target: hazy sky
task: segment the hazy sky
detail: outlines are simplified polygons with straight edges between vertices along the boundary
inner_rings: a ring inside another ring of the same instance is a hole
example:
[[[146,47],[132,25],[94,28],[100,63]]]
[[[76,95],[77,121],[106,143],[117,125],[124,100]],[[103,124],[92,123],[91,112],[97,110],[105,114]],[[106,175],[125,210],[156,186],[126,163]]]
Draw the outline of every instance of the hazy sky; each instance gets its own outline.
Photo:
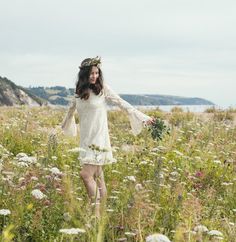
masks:
[[[158,94],[166,94],[193,97],[200,97],[208,99],[219,105],[236,105],[236,13],[236,0],[121,0],[117,1],[107,0],[92,1],[86,0],[39,0],[0,0],[0,13],[0,76],[5,76],[17,84],[25,87],[32,86],[47,86],[60,85],[68,87],[74,87],[79,64],[84,58],[98,55],[102,57],[102,68],[105,79],[117,93]]]

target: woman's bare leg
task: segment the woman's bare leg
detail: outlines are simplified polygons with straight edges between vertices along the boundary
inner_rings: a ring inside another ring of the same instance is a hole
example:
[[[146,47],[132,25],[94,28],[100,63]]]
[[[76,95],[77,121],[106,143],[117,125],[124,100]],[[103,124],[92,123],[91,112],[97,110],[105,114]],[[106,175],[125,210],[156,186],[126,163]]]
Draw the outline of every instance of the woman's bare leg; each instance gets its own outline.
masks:
[[[104,177],[104,173],[102,167],[103,166],[99,166],[97,170],[97,174],[96,172],[95,176],[97,180],[98,187],[100,194],[100,199],[103,200],[101,199],[106,199],[107,195],[107,191]]]
[[[100,194],[97,184],[94,178],[95,175],[97,171],[98,167],[97,165],[84,164],[82,167],[82,170],[80,171],[80,175],[83,181],[88,193],[90,200],[91,203],[95,203],[95,212],[98,218],[100,216],[99,212]]]
[[[106,208],[107,196],[107,191],[104,178],[104,174],[102,168],[102,166],[99,166],[97,170],[97,173],[95,174],[95,178],[97,182],[100,195],[100,211],[99,211],[101,215],[102,215]]]

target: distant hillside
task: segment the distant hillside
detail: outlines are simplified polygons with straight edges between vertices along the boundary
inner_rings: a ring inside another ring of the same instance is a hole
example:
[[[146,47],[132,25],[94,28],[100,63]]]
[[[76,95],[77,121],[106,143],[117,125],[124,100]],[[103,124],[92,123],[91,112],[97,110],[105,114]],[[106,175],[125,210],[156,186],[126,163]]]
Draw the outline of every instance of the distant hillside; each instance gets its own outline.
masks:
[[[11,81],[8,79],[4,77],[0,77],[0,106],[6,105],[7,106],[21,105],[40,106],[45,102],[40,98],[34,95],[24,88],[16,85]]]
[[[195,98],[184,97],[165,95],[158,95],[144,94],[142,95],[120,94],[121,98],[122,98],[128,102],[133,105],[212,105],[215,104],[205,99],[193,97]],[[66,89],[65,87],[59,86],[55,86],[53,87],[31,87],[27,89],[27,90],[35,95],[47,100],[50,103],[56,105],[67,105],[69,102],[74,92],[73,88]]]
[[[42,98],[46,100],[50,103],[56,105],[67,105],[69,102],[74,92],[74,89],[71,88],[67,89],[65,87],[61,86],[55,86],[53,87],[31,87],[27,89],[30,92],[37,96]]]
[[[204,99],[195,97],[193,98],[176,96],[166,95],[147,94],[141,95],[132,95],[124,94],[120,96],[134,105],[215,105],[212,102]]]

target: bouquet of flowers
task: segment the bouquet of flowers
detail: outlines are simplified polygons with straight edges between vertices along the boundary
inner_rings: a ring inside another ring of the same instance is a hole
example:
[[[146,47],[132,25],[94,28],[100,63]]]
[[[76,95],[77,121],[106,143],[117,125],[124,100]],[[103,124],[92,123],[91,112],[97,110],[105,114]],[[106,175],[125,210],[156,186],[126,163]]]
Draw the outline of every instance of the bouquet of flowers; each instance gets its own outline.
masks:
[[[151,133],[152,138],[159,141],[160,140],[162,140],[163,136],[165,133],[170,134],[170,129],[166,123],[165,122],[165,121],[160,118],[153,118],[153,119],[148,121],[146,124],[148,129]]]

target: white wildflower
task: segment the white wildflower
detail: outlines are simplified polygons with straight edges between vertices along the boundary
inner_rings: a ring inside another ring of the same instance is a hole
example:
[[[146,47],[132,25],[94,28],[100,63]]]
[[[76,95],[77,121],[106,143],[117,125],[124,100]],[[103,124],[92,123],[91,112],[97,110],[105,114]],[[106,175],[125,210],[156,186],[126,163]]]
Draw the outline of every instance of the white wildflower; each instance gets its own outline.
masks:
[[[34,189],[34,191],[33,189],[31,193],[36,199],[40,199],[40,200],[46,197],[46,195],[42,193],[39,189]]]
[[[51,173],[55,175],[62,175],[62,172],[56,167],[54,167],[50,169]]]
[[[183,153],[179,152],[181,151],[175,150],[174,151],[175,153],[180,156],[183,156]]]
[[[125,235],[132,237],[132,236],[136,236],[136,233],[132,232],[125,232]]]
[[[109,196],[109,198],[114,199],[118,199],[118,197],[116,196]]]
[[[2,174],[13,177],[15,174],[14,172],[10,171],[2,171]]]
[[[197,233],[201,233],[208,232],[208,228],[206,226],[202,225],[198,225],[194,227],[194,231],[199,232]]]
[[[111,193],[119,194],[122,192],[114,190],[110,192],[113,192]]]
[[[38,162],[37,161],[36,157],[30,156],[28,157],[28,161],[30,164],[34,164]]]
[[[231,182],[222,182],[221,184],[224,186],[229,186],[234,184]]]
[[[166,147],[160,145],[157,147],[159,151],[163,151],[167,149]]]
[[[0,215],[6,216],[7,215],[11,214],[11,211],[8,209],[1,209],[0,211]]]
[[[57,160],[58,159],[57,156],[52,156],[52,158],[51,156],[52,160]]]
[[[28,154],[23,153],[19,153],[16,155],[16,159],[20,162],[24,162],[28,164],[32,164],[37,162],[37,161],[36,157],[30,156],[26,155]]]
[[[144,165],[148,164],[148,162],[144,160],[140,162],[139,165]]]
[[[17,165],[19,167],[28,167],[29,166],[26,162],[20,161],[22,162],[18,162]]]
[[[172,176],[179,176],[179,173],[176,171],[174,171],[169,174]]]
[[[135,176],[126,176],[125,178],[131,181],[135,182],[136,180]]]
[[[114,212],[114,209],[106,209],[107,212]]]
[[[72,228],[68,229],[60,229],[59,232],[67,234],[74,235],[81,233],[85,233],[86,231],[84,229],[76,228]]]
[[[213,160],[213,163],[217,164],[221,164],[221,161],[219,160]]]
[[[159,174],[159,178],[162,179],[164,178],[165,173],[164,172],[160,172]]]
[[[116,170],[112,170],[111,172],[113,173],[122,174],[121,172]]]
[[[183,233],[188,234],[193,234],[194,235],[198,233],[196,231],[188,230]]]
[[[17,180],[20,182],[26,179],[23,177],[21,177]]]
[[[216,230],[212,230],[207,233],[211,236],[218,236],[223,237],[223,235],[220,231]]]
[[[74,147],[76,148],[69,149],[68,152],[72,153],[85,152],[87,151],[83,148],[79,147]]]
[[[23,157],[28,157],[28,155],[24,153],[18,153],[16,156],[17,159],[19,159]]]
[[[61,181],[61,178],[57,177],[54,177],[54,180],[57,181]]]
[[[138,191],[142,190],[143,188],[142,184],[139,184],[139,183],[135,185],[135,190]]]
[[[146,242],[171,242],[168,238],[168,237],[162,234],[155,233],[157,234],[150,235],[146,237]]]
[[[120,238],[116,239],[116,241],[123,242],[127,241],[127,238],[125,237]]]
[[[32,176],[30,179],[33,181],[38,181],[38,178],[36,176]]]

